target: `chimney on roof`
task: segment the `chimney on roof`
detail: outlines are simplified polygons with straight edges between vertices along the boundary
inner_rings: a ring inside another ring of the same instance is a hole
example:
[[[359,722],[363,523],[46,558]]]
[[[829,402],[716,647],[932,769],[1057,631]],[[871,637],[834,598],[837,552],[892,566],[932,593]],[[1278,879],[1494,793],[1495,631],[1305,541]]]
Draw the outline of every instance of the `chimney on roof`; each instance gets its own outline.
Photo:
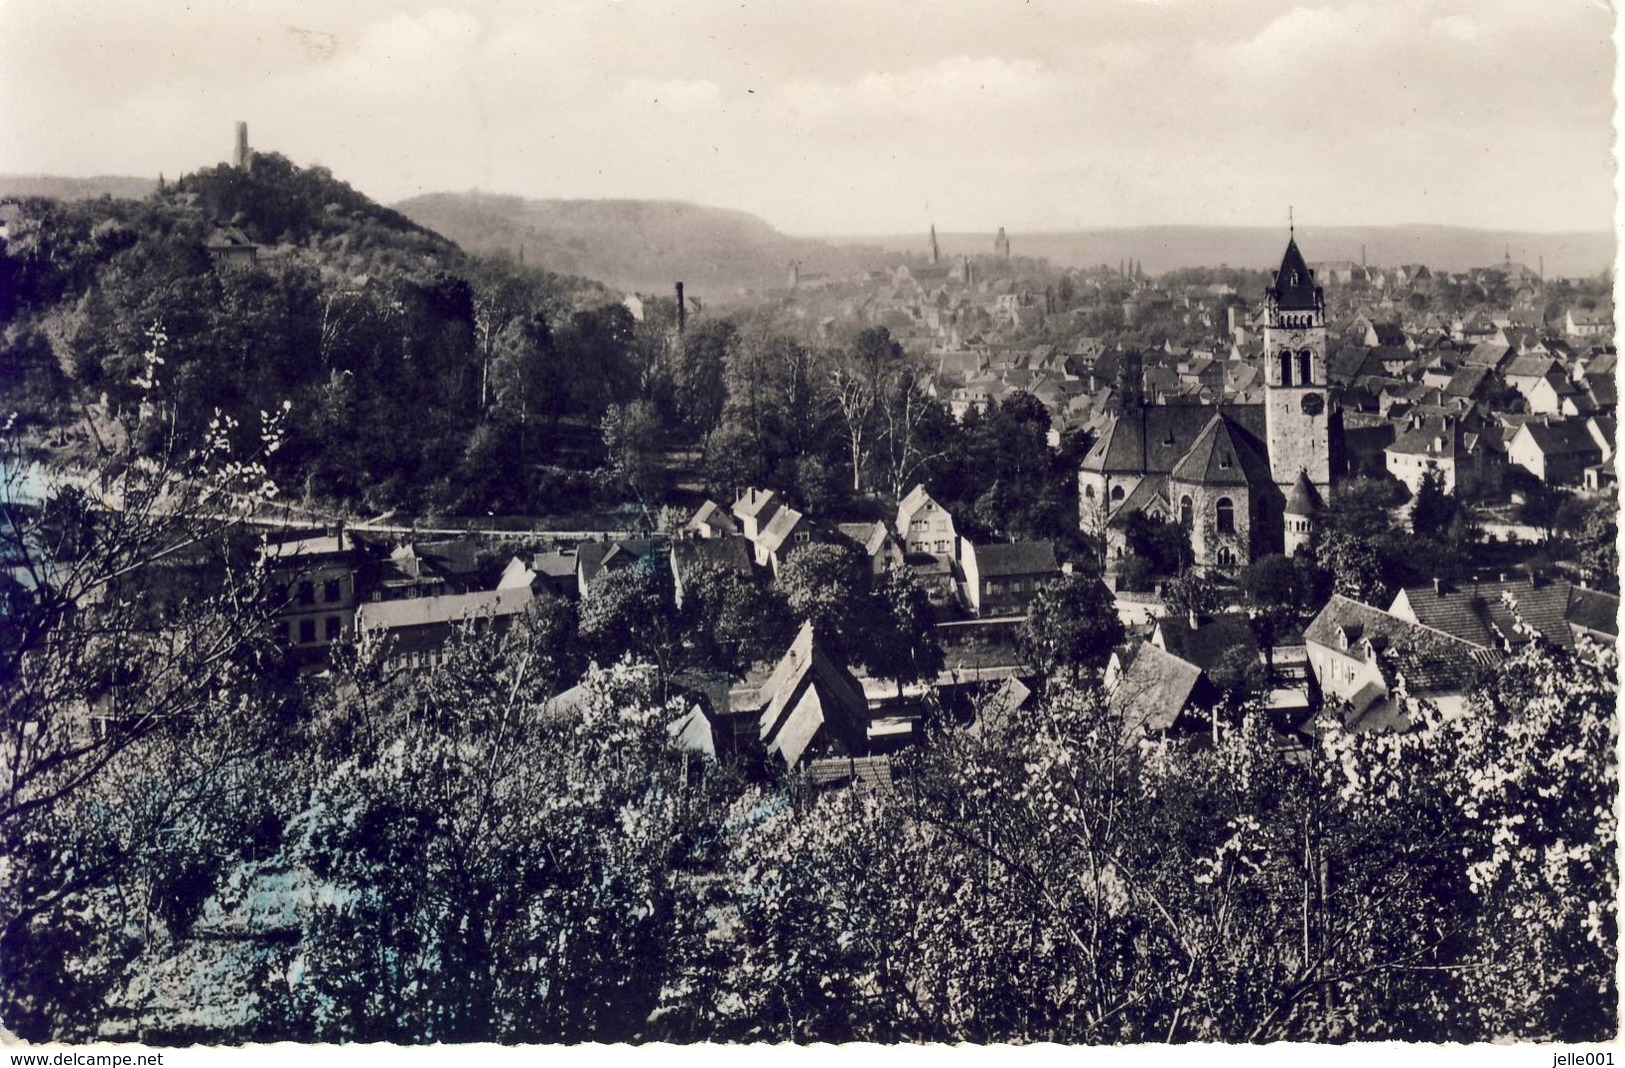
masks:
[[[675,281],[675,296],[677,308],[677,329],[680,336],[684,333],[686,326],[686,308],[684,294],[684,285],[682,281]]]
[[[1436,596],[1443,596],[1443,587],[1442,580],[1435,576],[1432,580],[1433,589]]]

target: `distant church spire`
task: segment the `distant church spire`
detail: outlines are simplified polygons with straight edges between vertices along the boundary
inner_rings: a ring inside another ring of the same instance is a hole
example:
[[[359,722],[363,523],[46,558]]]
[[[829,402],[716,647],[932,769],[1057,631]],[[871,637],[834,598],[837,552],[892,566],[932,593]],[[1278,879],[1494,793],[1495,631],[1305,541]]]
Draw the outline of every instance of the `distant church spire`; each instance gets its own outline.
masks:
[[[940,255],[938,241],[936,231],[933,223],[930,228],[930,246],[931,264],[934,266],[939,263]]]

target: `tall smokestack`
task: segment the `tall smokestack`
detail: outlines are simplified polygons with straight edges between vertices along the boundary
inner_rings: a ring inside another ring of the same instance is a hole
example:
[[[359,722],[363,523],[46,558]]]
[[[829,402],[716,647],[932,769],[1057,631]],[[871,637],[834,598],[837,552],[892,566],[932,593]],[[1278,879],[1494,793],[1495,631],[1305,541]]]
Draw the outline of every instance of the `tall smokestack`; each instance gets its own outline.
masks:
[[[684,333],[686,326],[686,308],[684,294],[684,283],[678,280],[675,284],[675,294],[677,309],[677,328],[680,335]]]
[[[246,170],[249,164],[250,152],[248,138],[248,129],[246,121],[237,121],[236,126],[236,134],[233,158],[233,165],[240,170]]]

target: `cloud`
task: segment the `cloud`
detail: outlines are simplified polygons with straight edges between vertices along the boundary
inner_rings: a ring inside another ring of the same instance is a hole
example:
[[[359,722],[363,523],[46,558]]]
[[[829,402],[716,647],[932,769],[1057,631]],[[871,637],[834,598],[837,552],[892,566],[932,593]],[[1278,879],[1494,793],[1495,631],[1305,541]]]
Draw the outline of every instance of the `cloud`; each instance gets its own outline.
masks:
[[[960,55],[946,58],[930,66],[897,71],[874,71],[845,82],[803,80],[786,83],[777,93],[780,103],[793,114],[812,119],[846,118],[853,116],[956,118],[966,109],[992,109],[1039,106],[1056,94],[1063,81],[1036,60]]]
[[[1464,15],[1441,16],[1433,20],[1431,26],[1433,31],[1446,37],[1462,42],[1471,42],[1478,38],[1479,30],[1475,20]]]
[[[685,112],[705,111],[716,107],[721,102],[722,90],[715,82],[708,80],[652,80],[639,78],[628,81],[621,94],[622,103],[635,107],[657,105],[664,109]]]

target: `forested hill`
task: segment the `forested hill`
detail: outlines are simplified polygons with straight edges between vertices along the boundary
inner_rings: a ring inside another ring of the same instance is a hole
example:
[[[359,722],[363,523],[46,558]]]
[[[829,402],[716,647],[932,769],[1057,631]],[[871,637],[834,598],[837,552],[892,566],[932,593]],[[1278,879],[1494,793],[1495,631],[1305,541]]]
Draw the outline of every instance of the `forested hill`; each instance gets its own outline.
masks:
[[[557,272],[584,275],[628,291],[667,293],[678,279],[696,296],[717,301],[742,288],[761,289],[784,285],[789,262],[799,260],[804,273],[850,274],[897,259],[877,248],[836,244],[782,234],[758,218],[742,212],[674,201],[644,200],[537,200],[473,192],[427,194],[395,205],[408,217],[445,235],[470,251],[519,255],[522,246],[525,261]]]
[[[486,490],[501,473],[479,453],[488,446],[505,353],[541,338],[555,350],[573,345],[575,336],[629,331],[618,296],[594,282],[467,254],[446,238],[369,199],[321,168],[302,168],[267,152],[246,171],[223,165],[180,177],[142,199],[11,197],[0,210],[0,397],[35,447],[81,462],[141,412],[172,416],[181,440],[197,440],[218,414],[237,420],[243,449],[256,447],[261,413],[289,406],[285,445],[272,458],[272,473],[284,490],[324,503],[357,508],[487,509]],[[239,243],[236,252],[209,251],[224,235]]]

